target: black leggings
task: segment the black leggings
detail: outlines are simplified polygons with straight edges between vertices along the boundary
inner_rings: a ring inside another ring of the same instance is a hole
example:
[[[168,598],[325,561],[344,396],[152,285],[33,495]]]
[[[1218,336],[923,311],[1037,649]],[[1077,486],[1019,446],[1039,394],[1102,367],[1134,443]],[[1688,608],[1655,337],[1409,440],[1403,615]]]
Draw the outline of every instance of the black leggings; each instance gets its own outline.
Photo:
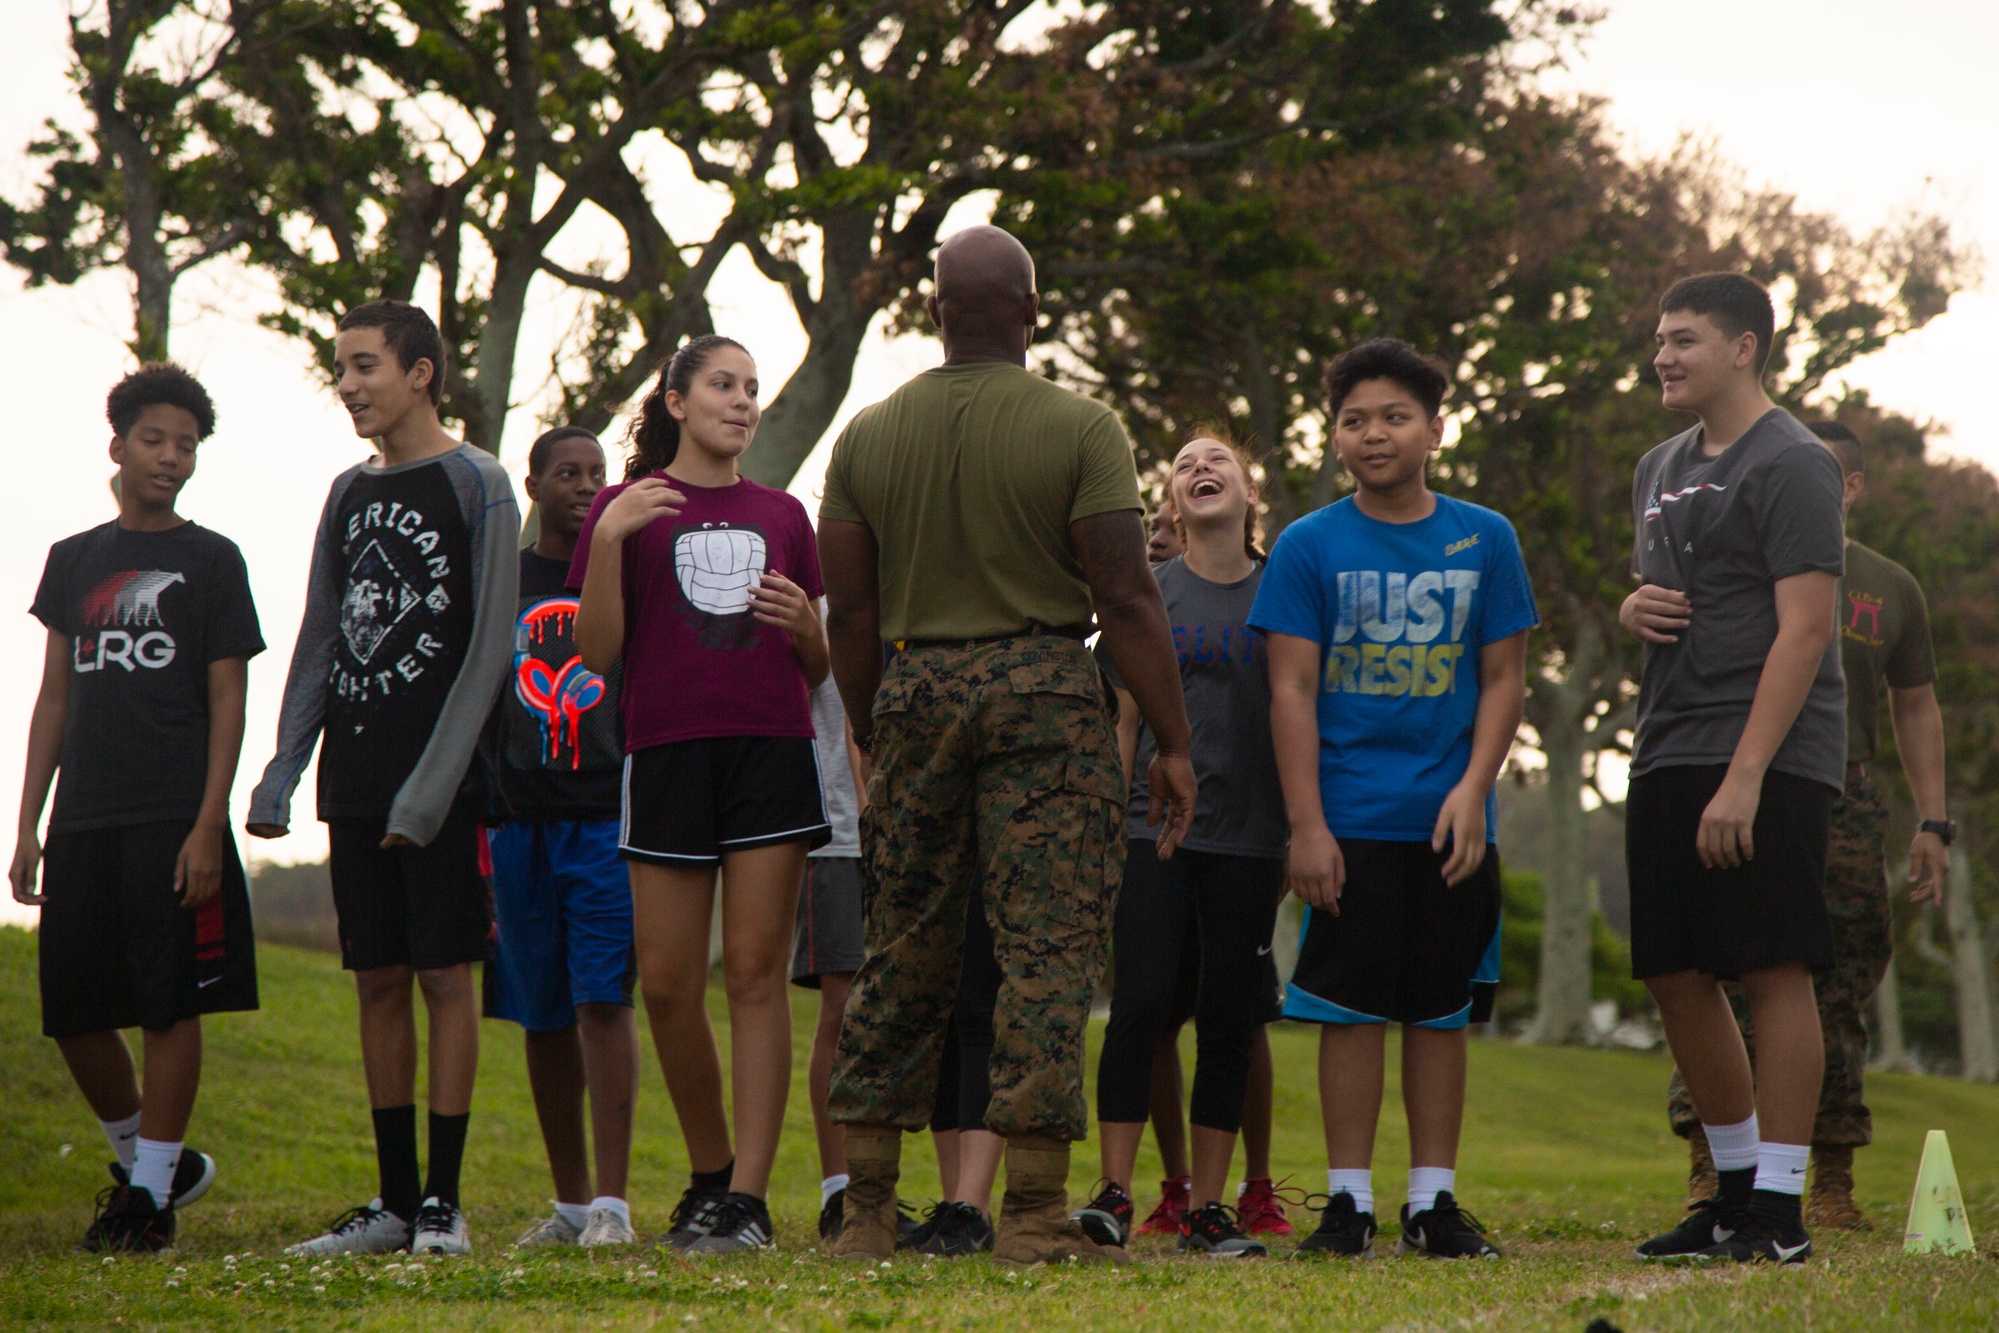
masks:
[[[992,935],[984,914],[981,894],[972,894],[969,901],[959,989],[947,1030],[931,1124],[933,1131],[986,1129],[985,1118],[991,1096],[990,1059],[995,1040],[994,1019],[996,999],[1002,976],[996,960]]]
[[[1170,1027],[1184,941],[1190,932],[1198,935],[1201,976],[1195,1012],[1197,1055],[1190,1114],[1192,1124],[1231,1133],[1239,1130],[1256,1026],[1268,1016],[1267,961],[1284,880],[1285,860],[1178,850],[1170,861],[1158,861],[1153,840],[1132,839],[1114,921],[1113,1001],[1097,1078],[1099,1121],[1140,1124],[1149,1117],[1153,1057],[1160,1038]]]

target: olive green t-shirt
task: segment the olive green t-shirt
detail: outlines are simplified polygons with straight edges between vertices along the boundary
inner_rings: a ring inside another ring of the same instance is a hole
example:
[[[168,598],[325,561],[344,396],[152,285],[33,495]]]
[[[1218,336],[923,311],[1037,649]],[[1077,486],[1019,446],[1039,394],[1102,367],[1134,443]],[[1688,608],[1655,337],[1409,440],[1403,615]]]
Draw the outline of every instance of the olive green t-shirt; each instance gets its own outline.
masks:
[[[1901,690],[1935,682],[1936,672],[1925,599],[1913,576],[1901,565],[1849,539],[1838,609],[1842,661],[1847,684],[1848,762],[1873,760],[1878,751],[1879,709],[1883,683]]]
[[[853,418],[835,444],[826,478],[820,518],[867,524],[878,543],[881,632],[884,639],[990,638],[1020,632],[1034,622],[1049,627],[1082,626],[1091,620],[1091,599],[1068,531],[1075,520],[1106,512],[1142,509],[1132,452],[1122,425],[1108,408],[1014,364],[974,363],[930,369]]]

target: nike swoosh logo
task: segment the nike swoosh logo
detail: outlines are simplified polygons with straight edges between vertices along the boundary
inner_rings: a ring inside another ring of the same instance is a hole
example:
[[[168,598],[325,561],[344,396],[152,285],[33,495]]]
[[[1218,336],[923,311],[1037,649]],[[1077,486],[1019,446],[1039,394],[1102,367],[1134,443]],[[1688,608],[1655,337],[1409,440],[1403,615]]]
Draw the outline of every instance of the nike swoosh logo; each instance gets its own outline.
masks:
[[[1734,1233],[1733,1229],[1725,1228],[1717,1224],[1713,1227],[1712,1232],[1716,1244],[1722,1244],[1731,1238]]]
[[[222,978],[217,977],[211,977],[197,982],[197,988],[205,988],[219,982]]]
[[[1257,950],[1257,956],[1261,957],[1269,955],[1272,950],[1272,946],[1266,945]]]
[[[1788,1262],[1802,1252],[1809,1248],[1809,1240],[1794,1246],[1787,1247],[1773,1242],[1773,1249],[1780,1262]]]

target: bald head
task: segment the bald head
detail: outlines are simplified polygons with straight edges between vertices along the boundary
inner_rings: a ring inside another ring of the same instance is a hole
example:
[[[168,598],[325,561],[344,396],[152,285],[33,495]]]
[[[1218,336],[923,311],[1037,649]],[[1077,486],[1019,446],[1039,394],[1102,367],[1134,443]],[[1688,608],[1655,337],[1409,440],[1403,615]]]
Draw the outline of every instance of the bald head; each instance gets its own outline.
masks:
[[[1022,360],[1036,320],[1038,305],[1033,261],[1024,247],[1009,232],[994,226],[976,226],[953,234],[937,250],[934,291],[926,304],[945,341],[948,359],[995,359]]]

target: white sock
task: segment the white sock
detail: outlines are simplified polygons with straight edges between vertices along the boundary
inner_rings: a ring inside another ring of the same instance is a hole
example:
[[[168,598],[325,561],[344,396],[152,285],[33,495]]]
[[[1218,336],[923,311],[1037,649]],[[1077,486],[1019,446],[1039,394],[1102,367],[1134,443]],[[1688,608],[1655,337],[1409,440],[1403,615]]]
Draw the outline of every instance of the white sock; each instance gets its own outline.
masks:
[[[182,1151],[183,1143],[155,1141],[141,1136],[135,1139],[135,1157],[131,1172],[131,1183],[134,1187],[147,1189],[152,1195],[157,1206],[163,1209],[170,1204],[174,1173]]]
[[[130,1117],[115,1121],[98,1121],[120,1165],[129,1173],[133,1165],[136,1151],[135,1142],[137,1138],[141,1116],[141,1112],[134,1112]]]
[[[1407,1200],[1410,1216],[1429,1210],[1434,1207],[1438,1193],[1455,1190],[1455,1168],[1412,1166],[1409,1173],[1408,1196]]]
[[[1792,1145],[1765,1141],[1760,1144],[1754,1188],[1799,1197],[1804,1191],[1810,1147],[1805,1144]]]
[[[1349,1194],[1354,1200],[1357,1211],[1372,1214],[1374,1205],[1371,1183],[1371,1169],[1328,1169],[1328,1195],[1336,1195],[1342,1193]]]
[[[625,1199],[613,1196],[599,1196],[594,1198],[589,1206],[591,1211],[606,1209],[617,1215],[626,1225],[630,1226],[630,1216],[629,1205]]]
[[[1738,1170],[1758,1166],[1760,1137],[1757,1117],[1753,1114],[1745,1121],[1729,1125],[1714,1125],[1703,1122],[1702,1127],[1708,1141],[1711,1155],[1718,1171]]]
[[[580,1231],[587,1225],[589,1209],[588,1205],[561,1202],[557,1200],[555,1207],[557,1214],[563,1218]]]
[[[822,1200],[822,1208],[829,1203],[834,1195],[847,1187],[850,1181],[850,1174],[843,1173],[826,1177],[822,1180],[821,1186]]]

